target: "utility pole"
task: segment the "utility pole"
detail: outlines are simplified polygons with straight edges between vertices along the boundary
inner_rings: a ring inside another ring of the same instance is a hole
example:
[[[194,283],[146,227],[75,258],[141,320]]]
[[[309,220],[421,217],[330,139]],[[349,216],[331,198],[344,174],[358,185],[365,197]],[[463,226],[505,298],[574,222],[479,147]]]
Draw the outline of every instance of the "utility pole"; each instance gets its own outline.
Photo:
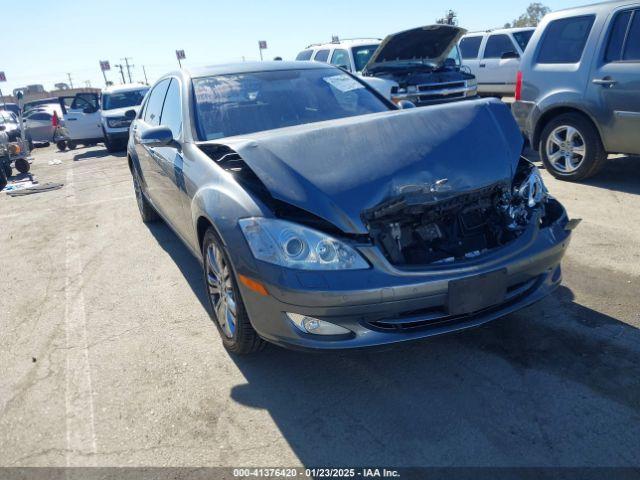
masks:
[[[87,88],[91,88],[91,81],[89,80],[85,80],[85,82],[84,82]]]
[[[124,61],[126,66],[128,78],[129,78],[129,83],[133,83],[132,80],[131,74],[131,70],[134,66],[133,64],[129,65],[129,60],[131,60],[131,57],[125,57],[120,59],[122,60],[120,61]]]
[[[144,64],[142,67],[144,75],[145,80],[145,84],[149,85],[148,81],[145,67]]]
[[[123,85],[126,82],[123,69],[125,67],[121,64],[117,64],[113,66],[117,67],[120,71],[120,73],[122,80]]]
[[[75,88],[73,87],[73,83],[72,78],[70,73],[67,73],[68,78],[70,86],[71,89]]]

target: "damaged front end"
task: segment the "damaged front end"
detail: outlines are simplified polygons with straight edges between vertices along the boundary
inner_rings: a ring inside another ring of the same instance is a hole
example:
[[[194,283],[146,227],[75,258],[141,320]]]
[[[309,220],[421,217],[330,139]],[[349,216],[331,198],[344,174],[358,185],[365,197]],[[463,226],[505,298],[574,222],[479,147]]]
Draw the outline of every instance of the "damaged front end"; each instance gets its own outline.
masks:
[[[500,182],[478,189],[457,193],[448,189],[447,180],[442,179],[429,186],[407,186],[401,189],[398,194],[373,208],[363,211],[363,218],[372,239],[392,264],[399,266],[416,266],[434,264],[443,264],[475,258],[515,240],[533,222],[545,222],[548,194],[537,168],[522,158],[512,182]]]

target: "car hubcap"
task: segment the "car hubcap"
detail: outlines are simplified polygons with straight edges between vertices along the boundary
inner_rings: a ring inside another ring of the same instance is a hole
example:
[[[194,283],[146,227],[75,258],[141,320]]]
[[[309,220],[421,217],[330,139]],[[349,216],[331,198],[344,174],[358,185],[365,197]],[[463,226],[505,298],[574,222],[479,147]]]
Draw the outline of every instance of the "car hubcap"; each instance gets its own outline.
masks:
[[[207,249],[206,256],[206,277],[209,294],[216,319],[222,330],[228,338],[232,338],[236,329],[236,304],[230,270],[225,261],[219,248],[213,244],[210,244]]]
[[[583,137],[579,131],[573,127],[569,126],[559,126],[551,132],[546,145],[546,155],[553,168],[562,173],[571,173],[575,171],[579,168],[585,157],[586,153],[586,146]]]

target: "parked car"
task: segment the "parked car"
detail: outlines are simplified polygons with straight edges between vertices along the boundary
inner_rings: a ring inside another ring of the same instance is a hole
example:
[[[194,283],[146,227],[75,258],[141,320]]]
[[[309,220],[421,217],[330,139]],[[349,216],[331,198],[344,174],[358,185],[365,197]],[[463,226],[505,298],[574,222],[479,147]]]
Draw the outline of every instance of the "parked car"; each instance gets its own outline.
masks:
[[[616,1],[554,12],[545,16],[532,38],[522,60],[513,108],[514,116],[533,147],[539,150],[544,165],[555,178],[577,181],[585,179],[595,174],[604,163],[608,153],[640,154],[640,42],[640,2]]]
[[[473,100],[425,108],[399,109],[355,75],[319,62],[275,62],[228,65],[171,73],[161,78],[152,88],[130,130],[128,160],[140,213],[145,223],[163,218],[202,263],[211,312],[227,350],[241,354],[258,350],[265,340],[284,346],[317,349],[353,348],[406,341],[479,325],[541,299],[561,282],[560,261],[568,245],[572,226],[561,204],[547,194],[537,168],[519,156],[523,139],[507,107],[495,99]]]
[[[463,65],[468,66],[477,81],[477,90],[480,95],[493,96],[513,96],[515,91],[515,80],[521,58],[535,29],[530,27],[491,30],[493,31],[470,33],[462,37],[459,44]]]
[[[48,98],[41,99],[25,102],[23,106],[23,115],[33,109],[42,107],[48,105],[57,104],[59,100],[56,96]]]
[[[0,110],[9,111],[15,114],[15,115],[19,115],[20,109],[18,104],[14,103],[7,103],[3,102],[1,103],[0,104]]]
[[[468,99],[477,96],[476,79],[469,71],[462,67],[457,42],[466,31],[458,27],[446,25],[430,25],[401,32],[387,36],[369,60],[362,73],[367,82],[370,77],[391,81],[397,84],[390,89],[389,96],[396,103],[402,100],[408,100],[418,106]]]
[[[4,131],[8,138],[8,142],[14,142],[21,138],[21,129],[18,117],[13,113],[9,111],[0,111],[0,125],[3,125],[5,127]]]
[[[63,140],[57,141],[58,146],[62,151],[67,147],[73,150],[78,144],[93,145],[104,141],[104,137],[102,127],[100,105],[100,97],[99,93],[83,92],[70,96],[64,96],[58,97],[58,102],[63,114],[63,120],[67,134],[67,137]]]
[[[297,61],[315,61],[330,64],[356,74],[362,76],[362,71],[382,41],[381,39],[371,38],[360,38],[358,39],[346,39],[329,43],[312,44],[298,54],[296,58]],[[363,79],[379,92],[387,98],[391,100],[391,90],[397,87],[397,82],[370,76]]]
[[[44,105],[41,107],[33,108],[23,116],[23,121],[25,129],[25,133],[29,140],[33,142],[49,142],[53,141],[55,127],[53,119],[54,111],[60,120],[62,117],[61,113],[58,113],[59,110],[52,107],[48,108]]]
[[[124,85],[112,86],[104,90],[102,94],[102,101],[101,120],[105,146],[109,152],[113,152],[126,149],[129,133],[129,129],[132,119],[135,115],[129,117],[125,115],[129,110],[137,113],[145,95],[149,89],[149,86],[138,84],[128,84]]]

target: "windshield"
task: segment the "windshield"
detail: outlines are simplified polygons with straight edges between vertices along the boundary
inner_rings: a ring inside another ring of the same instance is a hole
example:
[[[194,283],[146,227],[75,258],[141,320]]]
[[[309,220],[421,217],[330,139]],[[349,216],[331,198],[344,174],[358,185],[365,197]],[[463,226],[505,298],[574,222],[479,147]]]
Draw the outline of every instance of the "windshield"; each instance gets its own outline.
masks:
[[[148,90],[148,88],[138,90],[112,93],[103,95],[103,110],[109,110],[128,107],[136,106],[141,104],[145,94]]]
[[[386,103],[353,77],[335,68],[324,68],[243,73],[197,78],[193,80],[198,133],[201,140],[209,140],[303,124],[385,111],[391,109]]]
[[[378,45],[369,45],[367,46],[363,46],[353,47],[352,50],[353,57],[356,71],[359,72],[363,70],[365,66],[368,62],[375,51],[378,47]]]
[[[528,43],[531,38],[534,31],[531,30],[527,31],[513,32],[513,36],[517,42],[523,52],[524,52]]]

